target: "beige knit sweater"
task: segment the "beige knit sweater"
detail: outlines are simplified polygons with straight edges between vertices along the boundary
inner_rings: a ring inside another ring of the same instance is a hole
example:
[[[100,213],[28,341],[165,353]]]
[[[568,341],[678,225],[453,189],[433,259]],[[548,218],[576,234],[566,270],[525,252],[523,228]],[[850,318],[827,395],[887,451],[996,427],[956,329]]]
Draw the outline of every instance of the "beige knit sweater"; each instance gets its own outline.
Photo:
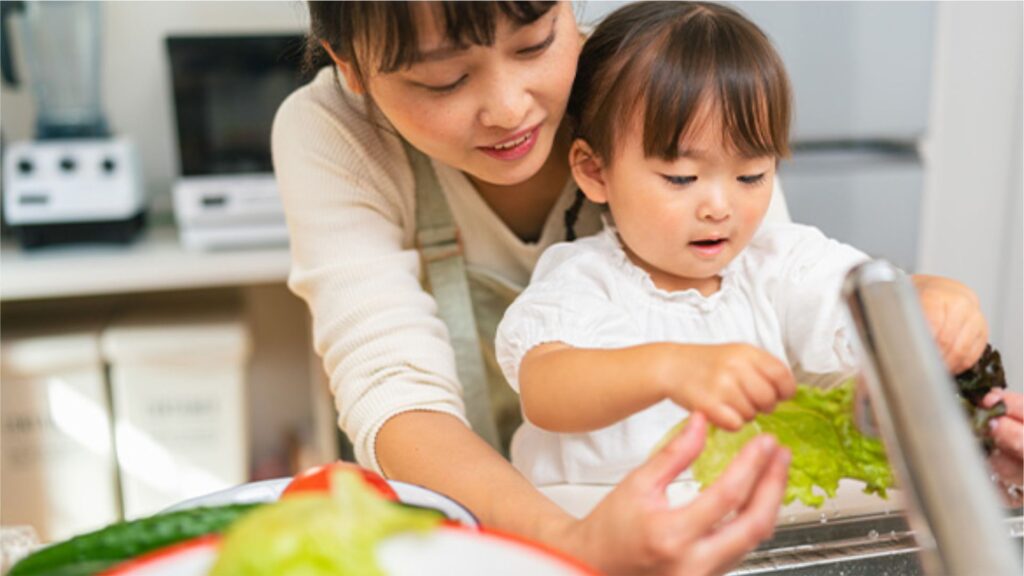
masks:
[[[422,289],[420,263],[415,247],[415,197],[413,173],[399,139],[381,116],[374,119],[384,127],[376,132],[364,112],[363,100],[345,91],[330,67],[322,69],[311,83],[293,93],[278,109],[272,131],[272,149],[275,172],[290,231],[292,263],[288,286],[307,303],[313,316],[314,346],[324,362],[339,415],[339,425],[353,443],[358,462],[379,471],[374,439],[383,424],[393,415],[416,409],[449,413],[465,421],[452,348],[432,297]],[[570,181],[549,216],[538,243],[524,243],[491,211],[462,172],[435,161],[433,165],[461,234],[468,266],[485,269],[523,287],[544,248],[565,238],[563,214],[572,201],[576,185]],[[598,230],[597,210],[584,210],[577,231],[582,234]],[[775,202],[776,217],[786,218],[784,202]]]
[[[354,444],[357,461],[379,471],[374,448],[375,437],[386,420],[400,412],[431,409],[464,418],[452,349],[444,325],[435,314],[435,300],[421,288],[421,267],[415,247],[415,195],[412,171],[398,136],[387,126],[376,132],[364,113],[362,100],[343,90],[329,67],[322,69],[311,83],[292,94],[279,108],[273,125],[272,148],[275,172],[290,230],[292,265],[288,286],[307,303],[312,313],[315,347],[324,362],[339,415],[339,424]],[[436,161],[433,165],[460,232],[468,266],[484,268],[519,286],[525,286],[536,261],[546,246],[566,238],[562,215],[573,199],[575,186],[571,181],[552,211],[537,243],[523,243],[488,207],[463,173]],[[587,229],[597,229],[593,218]]]

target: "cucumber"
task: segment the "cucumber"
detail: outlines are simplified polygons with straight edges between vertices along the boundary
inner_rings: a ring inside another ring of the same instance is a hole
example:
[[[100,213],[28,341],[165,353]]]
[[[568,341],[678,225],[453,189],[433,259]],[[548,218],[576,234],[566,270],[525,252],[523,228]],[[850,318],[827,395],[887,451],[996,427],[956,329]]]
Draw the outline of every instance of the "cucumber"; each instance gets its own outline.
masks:
[[[264,504],[260,503],[250,503],[188,509],[110,525],[102,529],[76,536],[70,539],[41,549],[23,559],[12,568],[7,576],[84,576],[98,573],[121,562],[166,546],[210,533],[220,532],[241,516]]]

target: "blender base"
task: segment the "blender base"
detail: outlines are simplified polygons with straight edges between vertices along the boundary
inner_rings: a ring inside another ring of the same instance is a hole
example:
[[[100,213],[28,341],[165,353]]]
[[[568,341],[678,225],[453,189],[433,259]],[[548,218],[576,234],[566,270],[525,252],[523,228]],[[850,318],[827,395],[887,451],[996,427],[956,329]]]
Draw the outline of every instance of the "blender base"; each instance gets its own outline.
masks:
[[[56,223],[17,226],[12,230],[24,249],[33,249],[56,245],[73,244],[128,244],[135,240],[145,224],[146,218],[145,212],[141,212],[126,220]]]

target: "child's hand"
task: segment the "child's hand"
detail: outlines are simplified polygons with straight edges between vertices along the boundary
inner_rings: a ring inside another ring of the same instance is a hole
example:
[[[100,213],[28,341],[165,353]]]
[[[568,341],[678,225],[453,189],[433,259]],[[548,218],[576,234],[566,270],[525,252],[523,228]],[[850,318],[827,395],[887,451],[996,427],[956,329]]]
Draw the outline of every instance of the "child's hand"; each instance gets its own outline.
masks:
[[[953,280],[936,276],[914,275],[912,280],[918,292],[922,307],[945,363],[953,374],[957,374],[971,367],[978,361],[988,341],[988,325],[981,312],[978,299],[974,292],[964,285]]]
[[[771,412],[778,402],[791,396],[796,390],[795,380],[788,366],[768,352],[747,344],[726,344],[722,345],[689,345],[675,349],[676,368],[669,377],[666,395],[671,400],[690,411],[704,413],[710,422],[723,429],[734,431],[761,412]]]

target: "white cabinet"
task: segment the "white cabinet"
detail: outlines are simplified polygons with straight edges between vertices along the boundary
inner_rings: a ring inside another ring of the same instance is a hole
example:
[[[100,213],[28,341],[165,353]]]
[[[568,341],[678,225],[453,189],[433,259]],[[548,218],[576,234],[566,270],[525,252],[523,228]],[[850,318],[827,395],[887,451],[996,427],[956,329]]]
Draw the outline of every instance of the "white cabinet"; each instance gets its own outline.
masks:
[[[162,410],[171,411],[178,400],[188,400],[178,408],[205,398],[223,402],[216,429],[202,432],[219,438],[200,460],[208,463],[215,452],[226,470],[217,485],[289,475],[310,466],[339,458],[337,419],[319,359],[313,351],[308,308],[284,285],[291,262],[287,248],[199,253],[182,250],[173,227],[156,225],[145,232],[137,243],[127,246],[68,246],[30,252],[21,251],[5,238],[0,265],[0,321],[5,339],[16,318],[26,318],[29,326],[62,321],[85,309],[117,320],[119,311],[172,308],[178,317],[230,304],[247,333],[245,349],[231,348],[242,340],[237,333],[204,344],[194,331],[173,329],[173,320],[165,320],[159,347],[163,360],[142,359],[143,333],[122,331],[119,347],[110,342],[104,364],[110,368],[116,411],[119,398],[130,420],[164,401]],[[127,483],[125,489],[128,516],[153,510],[157,505],[135,505],[149,500]],[[8,400],[24,392],[6,372],[1,383],[4,411],[28,400]],[[182,414],[164,429],[148,429],[150,440],[173,429],[185,434],[195,425]],[[196,347],[221,350],[212,358],[182,353],[179,365],[167,359]],[[32,481],[19,497],[47,498],[41,483]],[[238,380],[241,353],[248,349],[244,384]],[[14,436],[4,429],[0,441],[6,450]],[[180,489],[186,485],[210,487],[194,479],[177,482]],[[7,491],[8,460],[4,460],[4,487]],[[10,524],[6,505],[0,522]],[[43,347],[50,360],[56,350]],[[181,382],[197,383],[191,389]],[[96,363],[101,357],[96,343]],[[81,494],[67,497],[81,500]]]
[[[249,480],[250,452],[247,429],[249,365],[251,342],[249,331],[239,310],[180,310],[175,307],[169,310],[135,309],[116,318],[102,331],[101,349],[108,368],[125,519],[134,519],[156,513],[178,502],[236,486]]]
[[[0,401],[0,514],[4,525],[30,525],[42,541],[56,540],[101,527],[118,519],[119,513],[109,407],[98,343],[100,321],[70,320],[55,326],[9,322],[3,325]]]

